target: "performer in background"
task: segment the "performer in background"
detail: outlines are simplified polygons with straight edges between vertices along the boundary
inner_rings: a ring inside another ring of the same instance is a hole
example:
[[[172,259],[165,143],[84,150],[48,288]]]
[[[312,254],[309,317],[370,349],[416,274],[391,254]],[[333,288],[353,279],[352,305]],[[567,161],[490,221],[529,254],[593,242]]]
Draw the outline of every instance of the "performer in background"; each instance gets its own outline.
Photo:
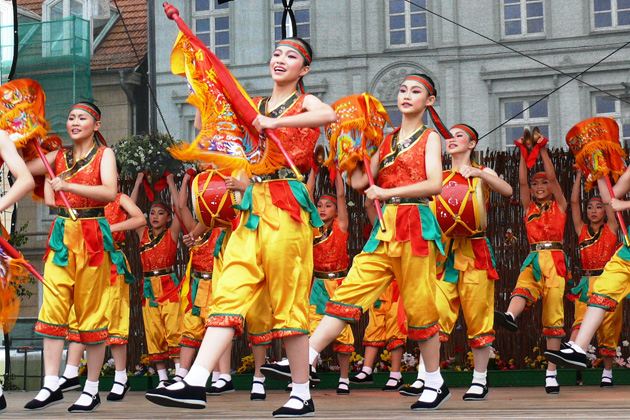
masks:
[[[143,299],[142,304],[144,324],[149,356],[149,360],[155,363],[160,382],[158,387],[164,387],[167,380],[166,363],[169,358],[174,360],[176,373],[179,368],[180,341],[180,327],[183,314],[181,310],[178,288],[179,282],[174,272],[174,267],[179,235],[181,227],[177,218],[173,218],[172,209],[167,203],[157,201],[152,203],[149,215],[149,226],[135,230],[140,240],[140,254],[143,270]],[[166,178],[174,205],[178,206],[178,192],[175,186],[173,174],[168,174]],[[143,175],[139,173],[131,197],[136,204]],[[168,298],[159,301],[163,296]]]
[[[299,182],[285,160],[276,172],[269,174],[258,174],[254,177],[257,182],[246,190],[241,207],[241,223],[230,238],[225,253],[221,277],[214,295],[206,333],[194,364],[184,380],[166,388],[147,392],[147,398],[158,404],[202,409],[206,404],[204,387],[212,369],[229,346],[234,335],[243,333],[243,318],[267,284],[273,309],[273,338],[283,338],[292,371],[293,388],[289,402],[274,412],[274,416],[289,416],[312,415],[314,408],[310,395],[308,371],[308,295],[313,266],[312,253],[313,233],[309,223],[316,227],[321,226],[321,221],[304,185]],[[261,113],[253,123],[259,133],[266,129],[274,130],[299,170],[306,171],[311,167],[312,154],[319,132],[316,128],[336,120],[334,110],[314,96],[297,92],[298,83],[309,72],[312,54],[310,46],[300,38],[290,38],[280,42],[274,51],[270,63],[270,70],[274,85],[272,96],[256,100]],[[266,147],[276,147],[272,142],[266,141]]]
[[[542,310],[543,336],[547,339],[547,350],[559,350],[561,338],[565,336],[563,299],[567,275],[566,259],[562,246],[567,204],[546,147],[547,139],[540,135],[535,141],[540,149],[540,155],[544,168],[544,172],[535,173],[528,184],[528,170],[523,146],[519,166],[520,199],[526,214],[525,220],[530,252],[523,264],[507,312],[495,311],[495,323],[511,332],[518,330],[517,318],[524,310],[532,307],[541,297],[543,306]],[[554,363],[548,363],[545,388],[548,394],[558,394],[560,389],[557,380],[557,371]],[[516,146],[523,144],[523,139],[519,139]]]
[[[36,186],[33,177],[6,131],[0,129],[0,162],[6,165],[9,171],[13,176],[15,180],[9,189],[0,198],[0,212],[3,212],[23,198]],[[0,262],[0,266],[2,270],[0,275],[4,289],[14,287],[11,283],[12,277],[27,276],[20,266],[16,266],[4,252]],[[0,413],[6,411],[7,407],[6,399],[1,385],[0,387]],[[4,311],[6,308],[0,308]]]
[[[338,172],[335,181],[336,195],[322,194],[317,201],[317,210],[324,224],[320,229],[313,242],[313,258],[314,262],[313,283],[310,295],[309,329],[311,333],[316,329],[325,312],[326,305],[336,289],[343,281],[347,275],[349,264],[349,259],[347,251],[349,218],[346,204],[345,187],[341,176]],[[354,350],[354,337],[349,324],[344,329],[334,342],[333,349],[339,359],[340,376],[336,394],[343,395],[349,394],[349,372],[350,358]],[[316,176],[315,171],[311,169],[307,184],[312,200],[314,192]]]
[[[605,205],[600,196],[595,196],[588,201],[586,214],[588,223],[583,223],[580,198],[582,172],[577,170],[571,197],[571,211],[574,227],[578,238],[582,268],[582,278],[578,285],[573,288],[571,292],[576,296],[575,305],[575,317],[569,343],[572,344],[577,336],[587,307],[587,302],[592,295],[595,283],[603,271],[604,267],[614,255],[619,245],[617,235],[618,225],[613,211],[609,205]],[[621,301],[613,312],[608,312],[597,332],[600,356],[603,356],[604,366],[600,387],[613,387],[612,369],[613,365],[613,358],[617,356],[617,345],[621,331],[623,314]]]
[[[402,114],[402,125],[386,138],[371,159],[371,167],[367,168],[378,179],[377,184],[368,188],[368,177],[363,171],[355,170],[351,175],[351,185],[356,189],[364,189],[368,200],[378,199],[385,202],[384,219],[387,230],[383,232],[379,223],[375,224],[370,239],[360,254],[355,257],[349,275],[328,303],[325,316],[310,339],[309,361],[313,361],[322,349],[338,336],[348,322],[357,322],[361,316],[396,279],[404,302],[408,323],[408,338],[418,342],[427,368],[427,383],[419,399],[411,408],[415,410],[438,409],[451,395],[439,372],[439,315],[435,303],[436,281],[436,250],[443,252],[440,240],[441,233],[435,217],[427,206],[429,198],[440,193],[442,187],[441,142],[437,132],[422,125],[422,116],[435,102],[437,93],[433,82],[428,76],[411,74],[402,81],[398,95],[398,107]]]
[[[443,342],[448,340],[455,326],[461,308],[466,322],[468,343],[472,350],[474,361],[472,385],[462,398],[466,401],[480,401],[486,399],[488,393],[487,370],[490,354],[490,348],[494,340],[494,281],[499,278],[496,268],[493,251],[485,232],[490,189],[508,197],[512,195],[512,187],[497,175],[492,169],[478,165],[472,158],[478,139],[478,132],[472,127],[465,124],[457,124],[450,129],[453,138],[446,140],[446,150],[452,157],[451,169],[445,169],[442,193],[436,197],[432,204],[440,213],[437,217],[446,239],[445,247],[447,251],[445,260],[439,264],[436,302],[440,315],[440,338]],[[480,220],[477,224],[454,223],[450,212],[456,212],[460,215],[467,211],[467,220]],[[451,187],[451,183],[460,182],[464,188]],[[459,208],[451,208],[450,203],[460,201]],[[457,196],[458,192],[465,192],[465,196]]]
[[[407,337],[400,329],[398,319],[400,294],[397,282],[394,280],[369,309],[369,323],[364,333],[363,344],[365,350],[362,370],[349,381],[354,384],[373,384],[373,367],[378,355],[379,348],[384,347],[391,353],[391,368],[388,381],[382,389],[386,392],[401,390],[404,383],[401,371],[402,359]],[[376,211],[372,201],[365,199],[365,209],[372,228],[376,217]],[[413,395],[417,397],[421,394],[422,389]],[[368,234],[366,239],[370,239]],[[410,395],[406,393],[402,395]]]
[[[60,293],[56,296],[45,288],[42,305],[34,333],[44,337],[44,385],[35,398],[25,405],[26,410],[38,410],[60,402],[64,398],[59,384],[59,370],[65,340],[69,332],[69,313],[74,304],[80,342],[87,345],[87,358],[88,376],[83,392],[75,403],[69,408],[69,412],[87,412],[95,410],[100,404],[98,385],[108,334],[109,290],[112,260],[109,253],[115,251],[113,238],[103,208],[117,197],[117,175],[115,157],[112,150],[99,144],[97,137],[101,124],[100,110],[93,103],[79,102],[71,108],[67,121],[68,136],[74,141],[74,148],[50,152],[46,157],[55,170],[57,177],[45,183],[45,194],[50,197],[53,192],[64,191],[78,220],[73,221],[58,194],[54,197],[58,215],[55,219],[49,237],[45,260],[44,277],[52,282]],[[46,174],[46,169],[42,161],[29,161],[29,168],[34,175]]]
[[[105,216],[109,224],[116,250],[110,253],[112,260],[108,318],[109,322],[109,334],[107,340],[115,365],[114,385],[107,397],[107,401],[117,401],[122,400],[130,388],[128,381],[126,368],[129,327],[130,305],[129,284],[136,281],[131,271],[126,257],[121,248],[124,242],[126,232],[142,228],[147,224],[142,212],[126,194],[118,193],[116,200],[105,207]],[[67,362],[59,383],[61,391],[65,392],[79,388],[80,382],[78,377],[80,361],[85,352],[86,346],[80,343],[74,306],[70,313]],[[50,200],[54,202],[54,197],[46,197]]]

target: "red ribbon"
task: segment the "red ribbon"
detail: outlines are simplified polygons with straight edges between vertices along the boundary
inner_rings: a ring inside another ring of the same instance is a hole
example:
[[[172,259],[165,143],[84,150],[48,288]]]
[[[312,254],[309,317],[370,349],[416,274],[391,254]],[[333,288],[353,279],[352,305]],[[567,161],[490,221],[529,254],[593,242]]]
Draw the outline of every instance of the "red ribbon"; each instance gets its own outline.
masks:
[[[155,198],[155,195],[148,182],[146,178],[146,171],[143,171],[144,176],[142,180],[146,195],[150,202],[153,202]]]
[[[522,142],[518,141],[514,141],[514,143],[521,151],[521,153],[525,159],[527,168],[531,169],[535,164],[539,154],[541,148],[545,146],[548,142],[547,138],[540,136],[543,138],[537,142],[532,149],[530,153],[526,146]]]

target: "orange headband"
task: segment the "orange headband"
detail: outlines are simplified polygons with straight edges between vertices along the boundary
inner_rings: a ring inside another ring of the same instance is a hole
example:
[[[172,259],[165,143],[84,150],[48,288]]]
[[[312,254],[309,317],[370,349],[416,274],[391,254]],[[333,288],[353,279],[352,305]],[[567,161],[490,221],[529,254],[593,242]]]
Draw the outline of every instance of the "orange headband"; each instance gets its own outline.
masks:
[[[335,204],[336,207],[337,205],[337,199],[333,196],[329,194],[325,194],[319,197],[318,202],[323,199],[328,200]]]
[[[100,121],[100,115],[97,110],[93,108],[86,104],[80,103],[79,104],[75,104],[71,109],[71,111],[77,109],[84,111],[90,114],[96,121]]]
[[[534,179],[543,178],[547,179],[547,174],[544,172],[538,172],[532,176],[532,182]]]
[[[307,64],[309,66],[311,62],[311,58],[307,51],[300,43],[290,40],[286,39],[279,42],[278,46],[286,46],[291,48],[299,52],[302,57],[303,57]]]

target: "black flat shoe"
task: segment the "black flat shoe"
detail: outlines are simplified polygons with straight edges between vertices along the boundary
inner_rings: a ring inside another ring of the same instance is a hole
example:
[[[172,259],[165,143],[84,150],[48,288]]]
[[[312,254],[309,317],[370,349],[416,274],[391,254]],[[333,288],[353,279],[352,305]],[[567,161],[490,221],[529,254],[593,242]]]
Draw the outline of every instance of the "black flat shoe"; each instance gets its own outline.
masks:
[[[61,376],[60,380],[61,379],[65,379],[64,380],[63,384],[60,384],[59,388],[63,392],[65,392],[77,389],[81,387],[80,381],[78,376],[73,378],[66,378],[65,376]]]
[[[250,394],[250,400],[253,401],[264,401],[266,398],[266,392],[264,388],[264,382],[256,381],[257,380],[253,381],[254,384],[257,383],[263,386],[263,392],[261,393],[256,393],[252,391]]]
[[[3,392],[3,394],[0,397],[0,413],[2,413],[6,411],[7,410],[7,406],[6,399]]]
[[[349,385],[345,383],[341,382],[339,382],[336,390],[336,394],[339,395],[349,395],[350,393]]]
[[[605,377],[607,378],[602,377],[602,379],[600,383],[600,387],[603,388],[609,388],[614,386],[613,379],[611,378]],[[604,380],[605,379],[607,380]]]
[[[175,375],[173,378],[162,381],[165,385],[165,386],[169,386],[173,384],[182,380],[183,380],[183,377],[179,375]],[[180,378],[178,379],[175,378]]]
[[[90,396],[92,399],[91,403],[87,406],[74,404],[67,410],[72,413],[84,413],[91,412],[95,410],[100,406],[101,402],[99,394],[92,395],[85,391],[81,393]]]
[[[350,383],[359,384],[372,384],[373,382],[373,377],[371,373],[369,374],[361,370],[358,374],[353,377],[349,379]],[[362,374],[366,376],[360,377],[358,376]]]
[[[270,363],[268,364],[263,364],[260,369],[264,376],[272,379],[282,381],[291,380],[291,370],[289,365],[280,365],[276,363]]]
[[[206,395],[204,386],[191,386],[184,382],[183,381],[184,387],[176,390],[170,390],[167,388],[162,388],[151,390],[146,392],[145,397],[151,402],[162,406],[195,409],[202,409],[206,407]]]
[[[547,394],[559,394],[560,392],[560,387],[559,385],[551,386],[546,385],[545,388]],[[551,376],[546,376],[546,380],[548,378],[552,378],[556,379],[558,377],[554,375],[549,375]]]
[[[466,401],[482,401],[486,399],[489,393],[488,386],[475,383],[472,383],[471,386],[472,387],[474,386],[482,389],[482,393],[481,394],[468,392],[463,395],[463,400]]]
[[[513,317],[508,313],[495,310],[494,313],[494,318],[495,324],[511,332],[516,332],[518,329],[518,325]]]
[[[404,386],[399,390],[399,394],[405,396],[419,397],[422,393],[424,389],[424,381],[418,379],[410,386]],[[420,385],[419,387],[414,385]]]
[[[393,392],[398,391],[403,387],[404,383],[404,381],[402,377],[401,378],[396,380],[396,384],[392,386],[393,385],[388,385],[386,384],[382,389],[382,391],[389,392]]]
[[[437,409],[449,399],[451,395],[449,389],[444,382],[440,389],[436,389],[425,386],[424,390],[431,390],[437,393],[435,400],[431,402],[416,401],[411,407],[412,410],[432,410]]]
[[[272,413],[273,417],[283,418],[298,417],[309,417],[313,416],[315,412],[315,408],[312,399],[306,400],[306,401],[296,396],[292,396],[288,399],[295,399],[301,402],[304,405],[298,409],[286,407],[282,407],[276,410]]]
[[[128,391],[129,391],[130,387],[129,381],[128,381],[124,384],[123,384],[119,382],[114,382],[114,384],[122,385],[123,389],[123,390],[122,394],[114,393],[115,392],[110,392],[107,397],[106,396],[107,401],[121,401],[125,396]]]
[[[562,350],[548,350],[544,352],[544,356],[548,361],[557,365],[574,368],[581,369],[586,369],[588,362],[588,360],[585,354],[577,352],[573,347]]]
[[[206,395],[216,396],[232,392],[235,390],[232,381],[227,381],[223,378],[219,378],[212,386],[206,388]],[[217,384],[222,384],[222,386],[217,386]]]
[[[58,388],[57,390],[53,391],[46,387],[41,389],[45,389],[48,390],[50,394],[48,398],[43,401],[38,400],[34,399],[28,402],[24,407],[25,410],[40,410],[58,404],[63,401],[63,395],[62,391]]]

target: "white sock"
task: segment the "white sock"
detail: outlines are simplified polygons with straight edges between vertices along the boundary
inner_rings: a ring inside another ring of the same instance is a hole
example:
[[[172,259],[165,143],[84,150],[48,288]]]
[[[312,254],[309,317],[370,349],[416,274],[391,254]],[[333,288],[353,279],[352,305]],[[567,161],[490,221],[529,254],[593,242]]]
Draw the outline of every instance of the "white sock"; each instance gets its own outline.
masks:
[[[481,372],[474,370],[473,375],[472,384],[476,384],[484,386],[487,384],[487,371]],[[476,386],[471,386],[467,392],[469,394],[483,394],[483,388]]]
[[[307,381],[306,383],[300,384],[293,382],[292,390],[290,395],[298,397],[305,401],[307,401],[311,398],[310,393],[309,382]],[[303,404],[299,401],[295,399],[289,399],[287,403],[283,406],[290,408],[299,409],[303,407]]]
[[[159,378],[160,382],[168,380],[167,372],[166,369],[158,369],[157,371]]]
[[[66,366],[63,375],[65,378],[70,379],[74,378],[78,376],[78,370],[79,370],[78,366],[71,366],[73,365],[66,364]],[[60,385],[64,383],[65,379],[64,378],[60,378]]]
[[[586,353],[580,346],[575,343],[573,343],[569,349],[564,349],[560,351],[564,352],[571,353],[572,350],[582,354],[586,354]]]
[[[612,370],[608,370],[604,369],[602,375],[602,380],[603,382],[605,378],[606,379],[608,380],[604,382],[612,382],[613,374]]]
[[[569,347],[571,347],[575,344],[574,341],[571,340],[566,343]]]
[[[553,371],[547,370],[546,373],[546,386],[550,387],[553,386],[557,386],[559,385],[557,381],[557,371]]]
[[[89,406],[92,402],[92,397],[98,393],[98,387],[99,381],[94,382],[87,380],[84,387],[83,392],[90,394],[88,395],[82,393],[78,399],[75,403],[75,405],[85,406]]]
[[[177,373],[180,368],[180,364],[179,362],[175,362],[174,364],[175,368],[175,372]]]
[[[282,359],[281,361],[277,362],[278,365],[283,366],[288,366],[289,364],[289,360],[286,358]]]
[[[120,395],[122,395],[124,391],[124,387],[123,386],[118,384],[119,383],[124,384],[126,384],[128,379],[126,373],[127,373],[125,368],[125,370],[119,371],[115,371],[114,381],[118,383],[114,383],[111,392]]]
[[[436,400],[437,396],[437,392],[436,390],[440,389],[444,382],[439,369],[434,372],[426,372],[426,376],[425,387],[419,399],[419,401],[430,403]],[[431,390],[427,388],[432,388]]]
[[[209,376],[210,376],[210,372],[206,369],[199,365],[193,365],[188,373],[184,379],[186,383],[192,386],[200,386],[205,387]],[[180,383],[174,384],[176,385]]]
[[[417,380],[420,380],[424,382],[426,377],[426,369],[424,364],[421,358],[420,359],[418,369]]]
[[[188,372],[188,370],[181,367],[179,367],[179,368],[176,372],[175,382],[176,381],[178,381],[185,377]]]
[[[1,385],[0,386],[0,396],[4,395],[3,394],[3,389]]]
[[[319,356],[319,352],[310,347],[309,348],[309,364],[312,365]]]
[[[43,387],[49,389],[54,392],[59,388],[59,377],[54,375],[46,375],[44,378],[44,383]],[[51,394],[47,389],[41,389],[35,398],[39,401],[43,401],[47,399]]]
[[[349,383],[349,378],[344,378],[340,377],[339,379],[339,383],[343,383],[348,385]]]
[[[359,379],[362,379],[372,374],[373,370],[373,367],[363,366],[361,370],[356,376],[357,377],[359,377]],[[361,375],[361,377],[358,376]]]
[[[225,381],[218,382],[213,386],[217,386],[217,384],[221,385],[217,388],[222,388],[226,386],[226,382],[230,382],[231,380],[231,375],[227,374],[220,374],[220,375],[219,379],[223,379]]]
[[[402,375],[400,371],[396,372],[391,371],[389,377],[398,380],[402,378]]]
[[[213,371],[212,373],[212,377],[211,381],[213,385],[220,377],[220,372],[218,371]]]
[[[253,379],[252,388],[251,393],[264,394],[265,394],[265,389],[264,385],[265,377],[258,377],[254,376]]]
[[[511,316],[513,320],[516,320],[516,318],[514,314],[508,311],[505,313]]]

